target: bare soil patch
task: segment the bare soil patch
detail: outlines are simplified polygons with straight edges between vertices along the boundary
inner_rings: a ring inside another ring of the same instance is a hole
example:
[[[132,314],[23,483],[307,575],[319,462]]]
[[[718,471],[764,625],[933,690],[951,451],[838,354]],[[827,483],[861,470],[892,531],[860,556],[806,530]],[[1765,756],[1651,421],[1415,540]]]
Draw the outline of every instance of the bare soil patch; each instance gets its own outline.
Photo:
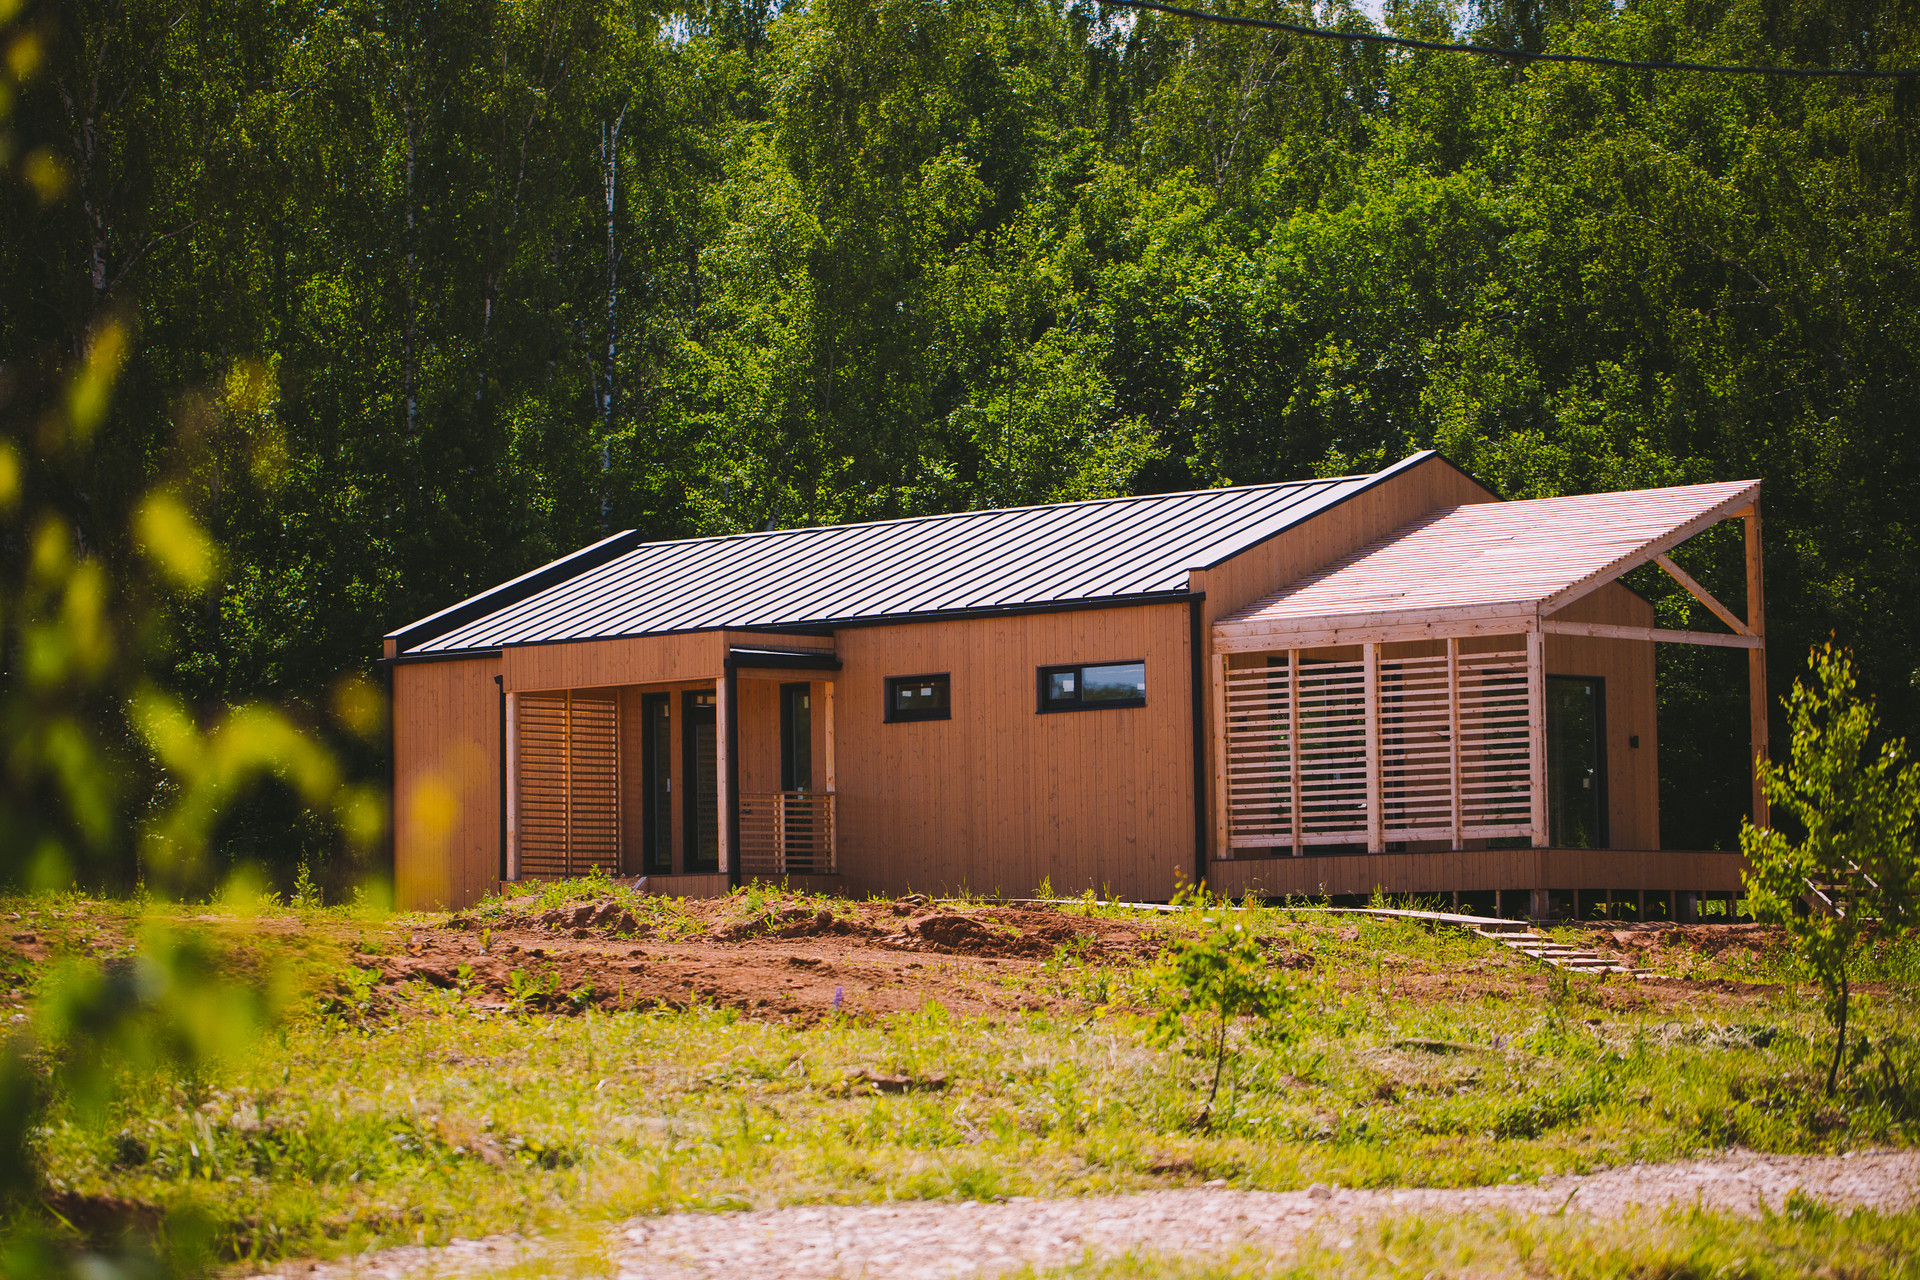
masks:
[[[1090,961],[1128,962],[1150,958],[1157,947],[1149,924],[1090,917],[1063,910],[1027,907],[941,908],[918,902],[783,905],[744,919],[729,915],[726,901],[690,907],[706,930],[687,936],[663,937],[612,899],[480,921],[460,914],[412,934],[394,955],[360,954],[355,962],[378,971],[385,1000],[401,1004],[431,988],[462,991],[475,1003],[563,1012],[591,1005],[607,1008],[684,1008],[696,1003],[728,1006],[759,1018],[808,1022],[834,1011],[873,1016],[913,1009],[933,998],[957,1013],[986,1014],[1075,1004],[1006,988],[1005,976],[1028,971],[1061,952]]]
[[[611,898],[479,919],[455,913],[409,935],[394,954],[358,954],[356,963],[379,971],[379,1001],[393,1008],[436,988],[459,991],[477,1005],[566,1014],[591,1005],[605,1009],[685,1008],[697,1004],[726,1006],[754,1018],[807,1023],[833,1012],[873,1017],[917,1008],[932,999],[965,1016],[1083,1008],[1083,1004],[1018,979],[1057,957],[1090,964],[1131,965],[1151,960],[1162,944],[1159,921],[1116,919],[1043,905],[973,906],[931,904],[917,897],[896,902],[778,902],[744,917],[735,899],[685,904],[693,927],[663,937],[625,905]],[[1549,971],[1414,969],[1394,973],[1394,990],[1421,1003],[1545,997],[1554,975]],[[1673,978],[1588,984],[1582,998],[1612,1012],[1679,1009],[1706,992],[1735,1001],[1760,1000],[1778,989],[1772,984]],[[1775,947],[1778,931],[1755,925],[1632,926],[1599,934],[1601,945],[1620,936],[1622,950],[1683,946],[1711,954],[1736,946]],[[1276,939],[1268,948],[1275,965],[1311,971],[1315,957]],[[1349,926],[1329,931],[1347,942],[1358,934]]]

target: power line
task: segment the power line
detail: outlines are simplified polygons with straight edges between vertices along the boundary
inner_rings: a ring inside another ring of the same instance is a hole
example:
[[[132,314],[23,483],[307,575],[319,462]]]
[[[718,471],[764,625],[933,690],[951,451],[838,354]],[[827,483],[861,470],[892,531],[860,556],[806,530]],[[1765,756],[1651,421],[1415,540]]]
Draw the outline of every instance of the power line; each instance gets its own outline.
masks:
[[[1220,24],[1276,30],[1312,38],[1346,42],[1361,42],[1393,47],[1497,57],[1520,62],[1570,63],[1633,70],[1676,71],[1807,78],[1904,79],[1920,78],[1920,70],[1881,70],[1838,68],[1798,68],[1626,60],[1592,55],[1534,52],[1483,45],[1435,42],[1371,32],[1336,31],[1281,21],[1201,11],[1150,0],[1098,0],[1103,5],[1157,12]]]

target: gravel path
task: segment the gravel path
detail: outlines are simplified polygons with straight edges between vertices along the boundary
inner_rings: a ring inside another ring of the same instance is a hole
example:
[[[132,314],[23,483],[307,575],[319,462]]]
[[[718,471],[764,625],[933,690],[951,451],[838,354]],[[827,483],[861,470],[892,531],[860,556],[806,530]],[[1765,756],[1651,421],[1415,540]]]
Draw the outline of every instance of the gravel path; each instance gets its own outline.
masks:
[[[994,1274],[1026,1264],[1044,1267],[1139,1249],[1194,1255],[1218,1253],[1257,1241],[1263,1249],[1284,1252],[1301,1236],[1396,1214],[1583,1212],[1603,1219],[1682,1203],[1749,1215],[1778,1207],[1794,1189],[1837,1207],[1892,1211],[1920,1207],[1920,1150],[1831,1157],[1788,1157],[1744,1153],[1680,1164],[1632,1166],[1591,1175],[1468,1189],[1348,1190],[1319,1187],[1292,1193],[1243,1192],[1217,1187],[1074,1199],[1022,1199],[999,1204],[968,1202],[899,1202],[879,1205],[802,1207],[726,1214],[682,1214],[632,1220],[616,1228],[605,1250],[551,1260],[554,1273],[612,1275],[618,1280],[823,1280],[861,1277],[894,1280],[949,1280]],[[519,1275],[538,1274],[543,1242],[499,1237],[436,1248],[400,1248],[329,1264],[303,1265],[300,1272],[327,1280],[416,1280],[428,1276],[478,1277],[515,1265]]]

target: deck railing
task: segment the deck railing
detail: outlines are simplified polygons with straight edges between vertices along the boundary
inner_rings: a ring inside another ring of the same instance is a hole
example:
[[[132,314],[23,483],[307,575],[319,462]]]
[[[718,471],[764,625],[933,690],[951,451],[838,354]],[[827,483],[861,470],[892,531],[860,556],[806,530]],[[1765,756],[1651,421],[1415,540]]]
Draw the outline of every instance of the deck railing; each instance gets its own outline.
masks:
[[[835,794],[810,790],[742,794],[739,802],[741,867],[743,874],[768,876],[833,874],[835,870]]]

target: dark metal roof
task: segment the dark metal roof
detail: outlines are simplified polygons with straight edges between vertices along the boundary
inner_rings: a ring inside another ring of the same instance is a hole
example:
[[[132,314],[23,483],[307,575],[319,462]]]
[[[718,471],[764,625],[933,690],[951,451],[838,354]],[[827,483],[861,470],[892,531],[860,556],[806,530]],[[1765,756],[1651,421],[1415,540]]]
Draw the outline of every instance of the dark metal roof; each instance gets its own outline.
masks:
[[[733,628],[805,628],[965,612],[1046,608],[1184,593],[1190,570],[1212,566],[1433,455],[1422,453],[1374,475],[1135,497],[645,544],[624,533],[392,633],[401,655],[499,649],[503,646]]]

